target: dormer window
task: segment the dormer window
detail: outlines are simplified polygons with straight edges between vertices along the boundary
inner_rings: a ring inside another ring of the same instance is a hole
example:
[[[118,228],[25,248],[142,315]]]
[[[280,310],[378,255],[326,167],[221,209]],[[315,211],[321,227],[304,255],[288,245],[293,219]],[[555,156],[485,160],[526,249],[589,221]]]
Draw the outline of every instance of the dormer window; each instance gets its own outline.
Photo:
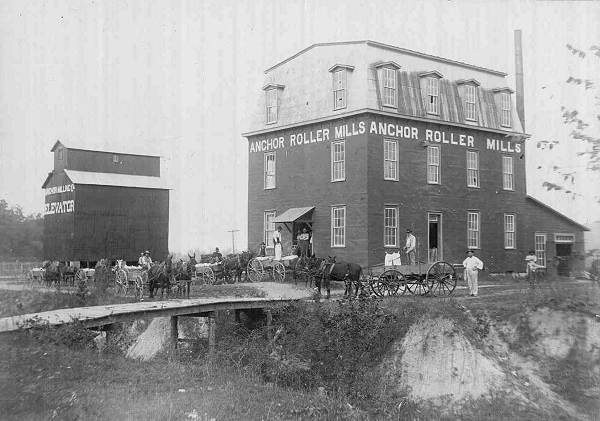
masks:
[[[332,67],[328,70],[332,73],[333,110],[345,109],[347,105],[347,101],[348,89],[347,91],[348,72],[354,70],[353,66],[337,64]]]
[[[499,113],[500,125],[504,127],[512,127],[512,121],[511,114],[512,116],[511,103],[511,95],[513,92],[510,88],[506,87],[504,88],[497,88],[492,90],[496,96],[496,104],[499,109]]]
[[[398,96],[397,91],[397,71],[401,68],[396,62],[380,62],[375,64],[375,68],[377,69],[381,83],[381,100],[383,106],[392,107],[397,107],[397,100]]]
[[[278,119],[278,103],[279,91],[283,90],[284,86],[271,83],[262,88],[265,92],[266,114],[266,123],[269,124],[276,123]]]
[[[476,122],[478,120],[477,111],[477,87],[481,84],[473,78],[468,80],[459,80],[456,82],[459,87],[459,91],[461,95],[463,102],[464,116],[465,120],[470,121]]]
[[[421,73],[419,76],[424,79],[425,89],[424,95],[426,112],[429,114],[438,115],[440,114],[439,109],[439,81],[443,76],[439,72],[435,71]]]

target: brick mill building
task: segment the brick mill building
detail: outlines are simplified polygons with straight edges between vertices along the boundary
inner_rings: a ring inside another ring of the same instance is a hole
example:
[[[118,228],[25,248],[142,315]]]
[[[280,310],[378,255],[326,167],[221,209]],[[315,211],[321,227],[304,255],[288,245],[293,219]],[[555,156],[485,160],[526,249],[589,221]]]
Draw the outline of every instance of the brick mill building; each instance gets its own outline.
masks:
[[[54,154],[54,168],[42,185],[45,191],[44,234],[44,258],[50,260],[81,262],[82,266],[90,266],[102,258],[120,259],[136,263],[141,251],[149,250],[153,258],[164,259],[168,252],[169,191],[160,175],[160,156],[154,156],[93,150],[73,145],[67,146],[58,140],[51,150]]]
[[[253,109],[251,131],[246,134],[249,152],[248,219],[249,248],[254,249],[263,240],[270,248],[272,233],[277,225],[283,225],[284,254],[288,254],[294,238],[304,226],[312,230],[315,255],[332,255],[367,266],[383,263],[386,250],[398,249],[404,245],[406,228],[412,229],[416,235],[419,261],[443,260],[454,263],[462,262],[466,249],[474,249],[491,271],[524,271],[524,257],[530,249],[535,250],[540,262],[556,269],[552,263],[560,261],[559,271],[566,272],[579,262],[583,252],[583,233],[586,228],[527,195],[525,167],[525,134],[515,106],[515,92],[507,86],[506,73],[371,41],[315,44],[266,70],[264,86]]]

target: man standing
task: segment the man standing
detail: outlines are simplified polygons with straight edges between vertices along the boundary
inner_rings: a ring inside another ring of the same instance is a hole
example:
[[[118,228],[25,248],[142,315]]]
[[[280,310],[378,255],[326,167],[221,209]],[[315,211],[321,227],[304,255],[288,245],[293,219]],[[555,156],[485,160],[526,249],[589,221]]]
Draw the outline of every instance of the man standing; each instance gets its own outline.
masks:
[[[309,243],[310,239],[310,235],[308,232],[306,227],[304,227],[302,231],[297,237],[298,244],[300,251],[300,256],[303,257],[307,257],[308,255]]]
[[[147,249],[138,261],[138,264],[143,268],[147,270],[150,269],[150,268],[152,264],[152,260],[150,256],[150,253]]]
[[[478,295],[478,271],[483,269],[483,262],[475,256],[473,250],[467,250],[467,258],[463,262],[464,270],[464,274],[468,284],[470,291],[470,296],[475,297]]]
[[[275,257],[273,258],[276,260],[281,260],[282,256],[281,232],[282,229],[281,226],[278,226],[276,231],[274,231],[273,236],[273,241]]]
[[[412,234],[412,230],[407,228],[406,233],[407,233],[406,238],[406,243],[404,249],[407,255],[408,264],[412,265],[416,264],[416,258],[415,254],[416,240],[415,236]]]

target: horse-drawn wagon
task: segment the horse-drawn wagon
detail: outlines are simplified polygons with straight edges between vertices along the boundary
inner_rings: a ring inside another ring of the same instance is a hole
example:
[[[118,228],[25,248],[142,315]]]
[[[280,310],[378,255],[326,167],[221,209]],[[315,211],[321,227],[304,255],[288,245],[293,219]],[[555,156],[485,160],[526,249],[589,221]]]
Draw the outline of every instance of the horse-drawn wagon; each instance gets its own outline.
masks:
[[[418,295],[423,295],[428,293],[434,296],[447,296],[453,293],[457,283],[457,276],[455,267],[449,263],[444,261],[437,261],[428,265],[420,263],[409,265],[403,265],[389,266],[379,265],[368,268],[363,273],[363,283],[369,285],[371,292],[377,296],[390,296],[407,294]]]
[[[122,261],[118,261],[114,269],[115,285],[115,293],[124,295],[125,296],[131,293],[137,298],[142,298],[144,287],[144,276],[143,269],[138,266],[128,266]]]

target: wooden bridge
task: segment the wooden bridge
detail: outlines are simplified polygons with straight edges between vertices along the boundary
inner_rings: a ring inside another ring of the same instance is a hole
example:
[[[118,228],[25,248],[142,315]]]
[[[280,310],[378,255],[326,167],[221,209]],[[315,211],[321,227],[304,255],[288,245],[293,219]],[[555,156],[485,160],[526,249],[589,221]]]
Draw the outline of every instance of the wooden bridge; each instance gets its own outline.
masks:
[[[112,331],[112,326],[116,324],[151,317],[171,317],[171,336],[176,345],[178,334],[178,317],[209,317],[209,345],[213,348],[215,339],[215,317],[217,311],[230,310],[236,310],[236,318],[240,311],[252,309],[264,309],[267,317],[267,326],[271,323],[271,308],[292,302],[301,300],[301,298],[295,298],[263,297],[259,298],[239,297],[223,297],[221,298],[207,298],[179,299],[164,301],[141,302],[121,304],[59,309],[50,311],[0,318],[0,334],[43,326],[58,326],[78,322],[88,328],[97,328],[108,331]]]

